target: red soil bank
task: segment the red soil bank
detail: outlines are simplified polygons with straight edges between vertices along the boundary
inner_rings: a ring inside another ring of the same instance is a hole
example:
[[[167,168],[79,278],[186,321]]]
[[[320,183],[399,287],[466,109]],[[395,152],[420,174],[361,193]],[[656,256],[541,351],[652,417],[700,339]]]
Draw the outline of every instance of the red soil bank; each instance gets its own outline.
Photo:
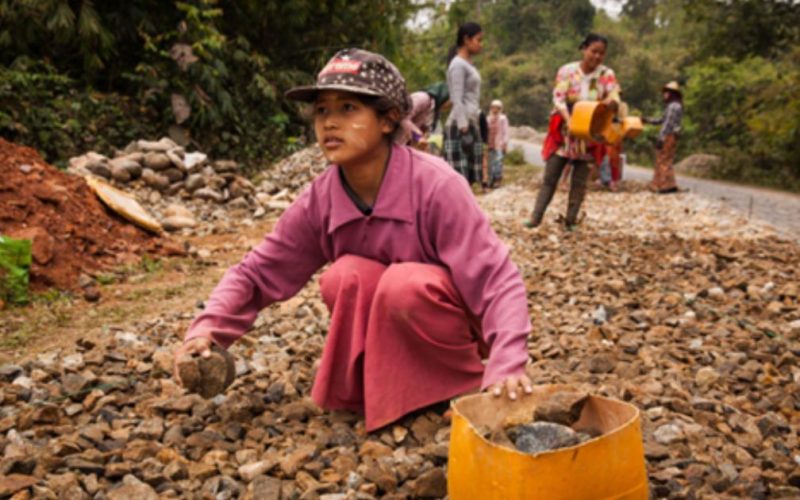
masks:
[[[107,209],[96,197],[81,177],[65,173],[46,163],[34,149],[14,144],[0,138],[0,234],[33,240],[33,263],[31,267],[31,289],[38,290],[54,287],[64,290],[77,290],[79,274],[85,273],[90,275],[120,264],[138,262],[142,253],[174,254],[183,251],[178,245],[138,228]]]

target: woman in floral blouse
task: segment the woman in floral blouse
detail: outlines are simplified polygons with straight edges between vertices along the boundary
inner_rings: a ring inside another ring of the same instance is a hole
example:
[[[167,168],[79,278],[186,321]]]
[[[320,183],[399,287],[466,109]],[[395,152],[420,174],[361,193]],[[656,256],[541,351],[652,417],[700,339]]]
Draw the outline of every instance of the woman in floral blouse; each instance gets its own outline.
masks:
[[[615,111],[620,100],[619,93],[620,89],[613,70],[602,64],[606,53],[608,42],[605,37],[592,33],[587,36],[579,48],[582,52],[582,60],[562,66],[557,73],[553,96],[554,109],[551,114],[550,124],[543,148],[542,154],[546,164],[543,185],[539,191],[531,219],[524,224],[528,227],[535,227],[541,224],[546,210],[552,199],[558,181],[564,169],[569,163],[573,165],[566,220],[566,225],[570,229],[575,226],[585,193],[589,171],[588,162],[594,160],[597,154],[602,158],[601,145],[593,144],[576,138],[568,134],[567,127],[574,104],[579,101],[600,101]]]

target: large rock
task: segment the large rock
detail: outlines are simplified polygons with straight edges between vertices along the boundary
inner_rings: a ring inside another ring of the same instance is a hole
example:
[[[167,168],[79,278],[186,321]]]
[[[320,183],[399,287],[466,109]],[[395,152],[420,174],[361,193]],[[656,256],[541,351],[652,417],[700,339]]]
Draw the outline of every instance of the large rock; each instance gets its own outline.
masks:
[[[183,160],[184,151],[183,148],[175,148],[166,152],[168,157],[174,166],[182,171],[186,171],[186,166]]]
[[[168,178],[170,183],[175,183],[180,181],[184,179],[184,174],[183,170],[173,167],[162,171],[161,174]]]
[[[148,168],[145,168],[142,173],[142,180],[150,187],[160,191],[166,190],[170,185],[169,179],[165,176],[159,174]]]
[[[184,355],[178,362],[178,371],[182,383],[190,392],[194,392],[206,398],[211,398],[223,392],[233,381],[235,377],[235,362],[233,356],[225,350],[213,344],[209,358],[204,358],[199,355]]]
[[[104,163],[108,163],[108,158],[105,156],[100,154],[93,151],[92,151],[80,156],[70,158],[69,163],[69,167],[72,169],[83,169],[87,168],[89,164]]]
[[[205,181],[206,187],[219,191],[223,190],[228,183],[228,182],[223,176],[213,174],[205,176]]]
[[[238,168],[238,163],[232,160],[218,160],[213,163],[213,167],[215,171],[219,173],[228,172],[235,172]]]
[[[168,156],[164,153],[154,152],[150,152],[145,155],[143,161],[144,167],[149,168],[153,170],[159,171],[164,170],[171,167],[172,163]]]
[[[125,171],[129,175],[130,179],[135,179],[140,177],[142,173],[141,161],[143,160],[143,154],[133,154],[131,155],[119,157],[112,160],[109,163],[113,175],[115,170],[120,170]]]
[[[167,231],[176,231],[187,228],[192,228],[197,226],[197,221],[193,217],[175,216],[170,216],[162,219],[161,223],[163,228]]]
[[[110,179],[112,174],[111,170],[106,162],[90,162],[85,165],[85,168],[93,174],[106,179]]]
[[[239,476],[246,482],[251,482],[258,476],[265,474],[278,465],[277,460],[263,460],[240,466],[238,469]]]
[[[510,126],[509,129],[509,135],[511,139],[515,139],[530,142],[541,142],[544,138],[544,134],[539,133],[533,128],[529,126]]]
[[[188,176],[185,181],[185,189],[191,193],[192,193],[205,186],[205,179],[202,174],[194,173]]]
[[[105,497],[109,500],[158,500],[158,495],[154,489],[149,485],[139,480],[131,475],[127,475],[123,480],[122,486],[109,491]]]
[[[200,170],[205,164],[208,158],[206,154],[199,152],[191,152],[184,155],[183,161],[186,169],[190,172],[196,172]]]
[[[686,174],[702,177],[710,176],[714,171],[720,167],[722,159],[719,156],[707,154],[693,154],[676,164],[674,168],[677,173]]]
[[[427,471],[414,480],[410,482],[410,487],[414,498],[442,498],[446,496],[447,492],[447,482],[445,472],[440,468],[435,468]]]
[[[282,485],[282,481],[278,478],[262,475],[253,479],[248,486],[245,498],[249,500],[281,500]]]
[[[119,166],[111,164],[110,167],[111,173],[111,177],[116,181],[120,182],[125,183],[130,181],[132,177],[129,171]]]
[[[24,490],[40,482],[38,478],[32,476],[19,474],[0,475],[0,498],[6,498],[22,490]]]
[[[236,176],[229,186],[231,198],[237,198],[246,196],[251,195],[255,193],[255,186],[248,180],[242,177]]]
[[[584,406],[588,398],[588,393],[565,392],[554,393],[535,408],[534,417],[535,421],[544,421],[569,426],[575,423],[579,419]]]
[[[188,218],[193,218],[194,216],[193,212],[184,206],[176,203],[171,204],[165,209],[164,214],[165,217],[169,217],[178,216]]]
[[[220,203],[224,202],[224,196],[219,192],[211,188],[206,187],[197,190],[193,193],[193,197],[198,199]]]
[[[154,141],[140,140],[136,142],[136,147],[139,151],[148,152],[159,152],[164,153],[179,146],[174,141],[167,137],[163,137],[158,141]]]

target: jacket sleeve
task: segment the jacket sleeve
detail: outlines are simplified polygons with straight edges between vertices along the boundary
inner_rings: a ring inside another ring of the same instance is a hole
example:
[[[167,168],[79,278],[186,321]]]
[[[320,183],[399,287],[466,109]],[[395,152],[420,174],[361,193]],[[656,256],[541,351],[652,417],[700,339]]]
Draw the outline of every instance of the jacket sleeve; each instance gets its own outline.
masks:
[[[438,258],[449,271],[456,287],[471,312],[481,319],[483,337],[490,350],[488,361],[482,380],[483,389],[509,376],[523,374],[529,357],[527,350],[527,339],[531,328],[527,304],[527,296],[521,276],[516,266],[511,261],[508,248],[502,243],[491,227],[488,218],[478,205],[465,180],[461,176],[457,179],[447,178],[437,186],[427,214],[430,237]]]
[[[507,148],[509,141],[509,125],[508,120],[506,115],[501,115],[499,123],[500,126],[499,131],[500,140],[499,143],[499,149],[503,150]]]
[[[556,76],[553,92],[553,102],[555,109],[559,111],[568,112],[567,95],[570,83],[569,82],[570,73],[568,65],[565,65],[560,68]]]
[[[188,331],[184,342],[197,337],[207,337],[226,348],[243,335],[252,325],[259,311],[272,303],[290,298],[298,292],[325,261],[316,233],[309,221],[303,200],[310,194],[308,189],[300,198],[286,210],[271,233],[238,264],[230,268],[215,288],[207,302],[204,311],[195,318]]]
[[[682,117],[682,108],[680,104],[673,102],[666,107],[664,118],[661,121],[663,124],[659,134],[659,139],[664,140],[667,135],[675,134],[680,131],[680,124]]]
[[[451,116],[450,120],[455,122],[459,129],[467,128],[469,124],[465,107],[463,101],[465,82],[467,75],[466,69],[463,64],[459,64],[456,62],[448,67],[447,80],[450,98],[452,105]]]

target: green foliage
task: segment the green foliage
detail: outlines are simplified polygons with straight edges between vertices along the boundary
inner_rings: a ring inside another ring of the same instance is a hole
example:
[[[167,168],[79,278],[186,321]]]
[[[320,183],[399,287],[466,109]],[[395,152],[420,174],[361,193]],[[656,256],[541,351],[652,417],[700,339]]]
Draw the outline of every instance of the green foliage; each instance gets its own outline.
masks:
[[[716,58],[692,66],[689,70],[690,82],[702,82],[702,85],[690,85],[687,90],[686,101],[688,116],[693,127],[692,139],[693,147],[719,154],[725,159],[718,176],[762,184],[769,184],[797,189],[800,185],[800,151],[796,148],[800,135],[800,49],[796,49],[787,58],[775,62],[758,56],[736,61],[726,57]]]
[[[359,45],[397,58],[405,20],[413,11],[410,0],[323,0],[314,2],[189,0],[179,1],[138,0],[97,2],[89,0],[0,0],[0,68],[3,72],[1,103],[10,102],[11,108],[0,106],[0,134],[44,150],[51,161],[93,148],[124,145],[131,136],[158,138],[171,129],[208,153],[258,163],[268,161],[294,147],[305,125],[296,105],[283,99],[283,92],[299,82],[312,82],[315,74],[336,49]],[[14,106],[13,94],[20,91],[28,106]],[[116,125],[122,133],[115,132],[104,127]]]
[[[726,56],[737,60],[755,56],[768,57],[780,56],[787,51],[791,51],[800,41],[800,2],[781,0],[730,0],[722,2],[710,2],[706,0],[685,0],[683,7],[696,24],[703,26],[703,34],[699,41],[698,54],[701,58],[720,56]]]
[[[573,39],[576,47],[583,36],[590,30],[595,12],[594,8],[588,0],[507,0],[498,2],[487,12],[485,25],[487,33],[502,55],[516,54],[525,51],[537,51],[544,46],[562,38]]]
[[[137,138],[158,136],[158,129],[153,125],[154,113],[149,108],[143,107],[134,99],[114,93],[98,93],[85,90],[69,77],[54,72],[51,67],[20,60],[11,68],[0,67],[0,135],[13,141],[36,146],[45,159],[51,162],[63,164],[67,158],[94,149],[108,152]]]
[[[504,159],[504,163],[511,165],[522,165],[526,164],[523,153],[522,149],[511,149],[505,154]]]
[[[0,235],[0,301],[18,304],[26,304],[29,300],[28,290],[29,276],[29,271],[32,261],[31,248],[33,243],[29,240],[12,238]]]
[[[448,52],[455,40],[455,34],[448,20],[448,13],[442,4],[426,11],[431,25],[421,33],[410,31],[403,34],[403,42],[395,62],[405,78],[410,92],[412,92],[425,88],[433,83],[446,80],[446,69]]]
[[[39,148],[52,163],[93,148],[105,152],[140,137],[156,138],[173,129],[190,139],[191,144],[214,155],[238,158],[254,167],[299,146],[307,126],[297,106],[281,97],[293,84],[312,82],[316,71],[338,49],[355,45],[384,53],[401,68],[412,92],[446,77],[446,56],[460,22],[479,21],[485,29],[485,51],[476,61],[484,79],[482,102],[502,98],[511,122],[545,128],[550,111],[553,79],[560,65],[579,59],[578,43],[589,30],[606,35],[610,40],[606,63],[616,72],[633,115],[653,116],[662,114],[661,85],[675,79],[686,87],[686,111],[679,153],[710,152],[723,156],[722,176],[756,182],[787,185],[799,177],[800,75],[800,2],[774,0],[626,0],[619,20],[596,11],[589,0],[455,0],[447,3],[407,0],[325,0],[294,2],[275,0],[125,0],[0,0],[0,135]],[[652,158],[655,127],[648,127],[639,139],[625,145],[629,157],[638,162]],[[429,12],[424,29],[409,30],[405,21],[420,8]]]
[[[153,274],[162,271],[163,267],[163,262],[159,259],[153,259],[146,255],[141,258],[140,267],[142,271],[148,274]]]
[[[552,84],[559,67],[575,59],[579,54],[577,47],[590,28],[594,14],[594,9],[588,0],[572,0],[566,1],[540,0],[530,1],[507,0],[498,2],[485,11],[486,53],[481,59],[484,78],[484,94],[487,101],[496,98],[502,99],[511,123],[524,123],[542,127],[546,125],[552,106]]]

